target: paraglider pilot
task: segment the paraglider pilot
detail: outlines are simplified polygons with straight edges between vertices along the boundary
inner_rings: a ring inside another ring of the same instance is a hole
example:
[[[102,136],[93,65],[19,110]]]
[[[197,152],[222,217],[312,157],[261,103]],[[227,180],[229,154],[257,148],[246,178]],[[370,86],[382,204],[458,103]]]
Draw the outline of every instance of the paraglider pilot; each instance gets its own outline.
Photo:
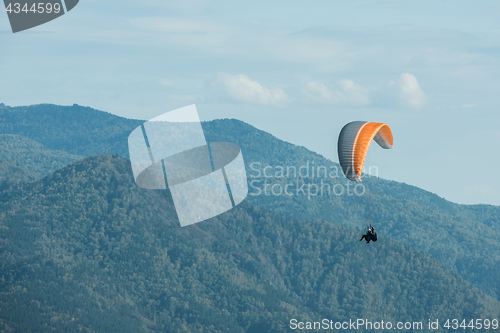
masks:
[[[368,227],[367,233],[361,237],[362,238],[358,241],[362,241],[364,238],[368,244],[371,241],[377,242],[377,234],[375,231],[374,227]]]

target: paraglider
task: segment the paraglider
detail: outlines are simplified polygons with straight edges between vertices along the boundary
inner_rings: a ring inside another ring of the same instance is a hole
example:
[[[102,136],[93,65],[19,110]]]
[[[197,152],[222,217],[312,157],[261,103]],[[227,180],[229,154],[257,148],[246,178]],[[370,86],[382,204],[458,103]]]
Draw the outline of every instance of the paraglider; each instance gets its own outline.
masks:
[[[385,149],[393,149],[393,137],[391,129],[387,124],[383,123],[356,121],[347,124],[342,129],[339,135],[338,142],[338,155],[340,165],[345,176],[350,180],[356,182],[361,181],[361,175],[366,156],[372,141],[375,140],[379,146]],[[361,237],[360,241],[365,239],[368,244],[372,241],[376,242],[378,238],[374,228],[370,225],[366,233]]]
[[[378,238],[376,231],[375,233],[375,228],[370,226],[371,227],[367,227],[368,230],[367,230],[366,234],[363,235],[359,241],[366,240],[367,244],[368,243],[371,241],[376,242]]]
[[[380,146],[385,149],[393,149],[393,137],[391,129],[387,124],[383,123],[356,121],[344,126],[340,133],[338,140],[338,152],[339,162],[343,172],[348,179],[356,182],[361,181],[361,175],[365,159],[370,145],[373,140]]]

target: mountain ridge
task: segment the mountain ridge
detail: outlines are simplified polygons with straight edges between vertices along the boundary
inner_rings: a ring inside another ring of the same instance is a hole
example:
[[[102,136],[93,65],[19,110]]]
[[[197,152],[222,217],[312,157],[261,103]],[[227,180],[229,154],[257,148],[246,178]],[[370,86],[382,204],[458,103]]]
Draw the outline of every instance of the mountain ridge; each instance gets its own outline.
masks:
[[[362,196],[343,196],[327,195],[308,198],[307,195],[281,196],[254,195],[252,185],[247,201],[254,206],[264,207],[284,216],[292,216],[299,219],[322,219],[339,224],[344,224],[359,228],[371,223],[376,227],[379,234],[397,239],[431,255],[492,296],[498,298],[500,294],[500,286],[496,282],[500,276],[500,231],[493,227],[500,216],[500,206],[465,206],[452,203],[434,194],[413,186],[373,177],[365,177],[363,183],[367,192]],[[98,111],[76,106],[66,107],[44,105],[24,108],[0,108],[0,119],[6,119],[0,125],[0,134],[7,129],[11,134],[25,135],[32,140],[41,139],[46,147],[60,147],[53,143],[58,140],[66,142],[63,151],[70,153],[89,153],[96,154],[105,151],[127,157],[127,135],[143,121],[130,120]],[[253,177],[252,162],[260,163],[260,172],[265,167],[313,165],[338,168],[338,165],[305,148],[284,142],[241,121],[225,119],[201,123],[208,142],[227,141],[238,144],[242,150],[250,182],[255,181],[268,181],[269,185],[284,186],[291,182],[299,187],[316,184],[321,179],[312,177],[299,177],[277,178]],[[323,180],[332,186],[345,186],[345,180],[340,176]],[[69,121],[65,118],[78,114],[77,120]],[[63,134],[68,136],[67,140],[58,130],[64,127]],[[41,128],[46,128],[42,134],[37,131]],[[30,114],[38,114],[34,119]],[[94,128],[92,124],[100,125]]]
[[[305,321],[315,321],[319,318],[342,320],[357,318],[392,321],[404,320],[426,322],[429,317],[499,318],[500,304],[426,254],[398,241],[383,237],[375,244],[358,243],[359,234],[355,228],[322,220],[297,220],[245,203],[215,218],[184,228],[178,225],[173,204],[167,191],[142,190],[134,184],[129,161],[116,155],[102,154],[79,161],[33,183],[21,183],[0,193],[0,259],[0,329],[5,331],[32,330],[131,332],[288,332],[289,319],[296,318]]]

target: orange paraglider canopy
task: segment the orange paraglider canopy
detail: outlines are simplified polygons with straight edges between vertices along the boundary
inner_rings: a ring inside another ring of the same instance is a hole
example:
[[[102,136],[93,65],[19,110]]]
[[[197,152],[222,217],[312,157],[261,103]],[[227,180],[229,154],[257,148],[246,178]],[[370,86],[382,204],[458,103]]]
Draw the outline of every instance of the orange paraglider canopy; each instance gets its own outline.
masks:
[[[393,148],[393,136],[390,128],[386,123],[367,122],[357,121],[346,124],[339,135],[338,148],[339,161],[342,169],[347,178],[353,181],[360,181],[362,170],[368,150],[372,141],[375,140],[382,148],[387,149]]]

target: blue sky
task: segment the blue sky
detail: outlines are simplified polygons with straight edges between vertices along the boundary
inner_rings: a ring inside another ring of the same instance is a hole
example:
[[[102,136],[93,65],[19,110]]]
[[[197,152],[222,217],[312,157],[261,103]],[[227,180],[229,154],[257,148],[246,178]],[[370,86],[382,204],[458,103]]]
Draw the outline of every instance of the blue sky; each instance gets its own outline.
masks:
[[[128,1],[82,0],[74,10],[60,18],[24,33],[11,34],[6,13],[0,16],[0,101],[11,106],[45,103],[68,105],[76,103],[131,118],[148,119],[170,110],[195,103],[202,119],[235,118],[245,121],[282,139],[308,148],[336,161],[336,137],[344,124],[354,120],[380,121],[390,124],[395,136],[395,149],[389,152],[372,145],[367,162],[378,165],[380,177],[412,184],[459,203],[486,203],[500,205],[500,177],[495,167],[500,164],[499,144],[500,66],[500,3],[493,1],[335,1],[329,0],[245,1]]]

